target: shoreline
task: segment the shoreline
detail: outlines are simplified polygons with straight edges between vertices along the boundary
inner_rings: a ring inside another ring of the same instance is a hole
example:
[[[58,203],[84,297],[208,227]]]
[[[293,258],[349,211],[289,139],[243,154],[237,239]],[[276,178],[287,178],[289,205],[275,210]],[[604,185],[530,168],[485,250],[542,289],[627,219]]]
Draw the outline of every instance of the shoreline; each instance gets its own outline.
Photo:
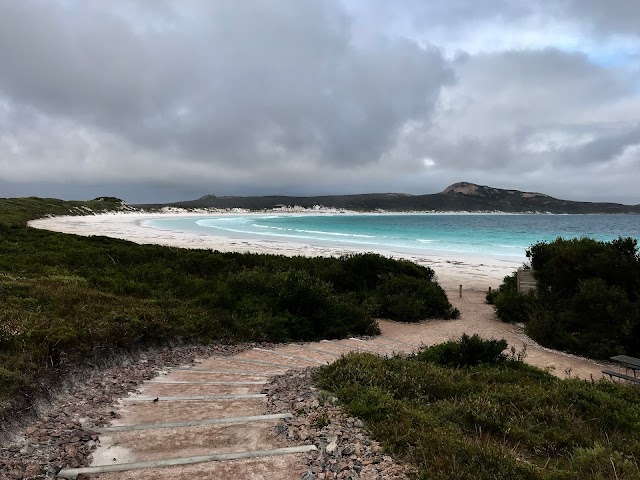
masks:
[[[527,363],[549,370],[558,377],[600,378],[603,365],[595,361],[542,347],[527,337],[520,326],[504,323],[497,319],[493,308],[485,303],[485,292],[500,285],[504,276],[510,274],[521,264],[511,265],[480,258],[475,261],[463,261],[441,256],[404,256],[390,255],[396,258],[406,258],[433,269],[439,284],[443,287],[452,305],[460,310],[461,318],[455,321],[445,320],[432,320],[416,324],[407,324],[385,321],[380,325],[394,338],[402,337],[403,341],[429,345],[459,338],[462,333],[471,334],[477,333],[484,338],[506,339],[518,352],[527,350]],[[31,227],[86,236],[99,235],[131,241],[140,244],[155,244],[173,247],[208,249],[224,252],[255,253],[291,256],[332,256],[372,250],[318,247],[313,245],[300,245],[284,242],[251,241],[241,238],[230,238],[216,235],[166,231],[141,225],[145,219],[154,218],[212,216],[210,212],[197,215],[192,213],[152,214],[138,212],[101,215],[53,217],[28,222]],[[462,296],[459,289],[462,285]]]
[[[325,242],[261,239],[248,235],[209,234],[156,228],[142,223],[148,220],[168,218],[191,218],[217,216],[236,216],[278,214],[306,215],[333,214],[334,211],[306,211],[250,212],[240,211],[192,212],[178,211],[153,213],[145,212],[121,212],[82,216],[55,216],[29,221],[30,227],[83,236],[104,236],[126,240],[141,244],[154,244],[172,247],[207,249],[226,252],[270,254],[289,256],[338,256],[347,254],[371,252],[394,258],[403,258],[433,269],[440,284],[447,290],[457,289],[461,284],[464,289],[485,291],[499,286],[503,278],[522,265],[522,261],[443,252],[408,253],[386,248],[329,245]],[[359,212],[347,212],[352,215]]]

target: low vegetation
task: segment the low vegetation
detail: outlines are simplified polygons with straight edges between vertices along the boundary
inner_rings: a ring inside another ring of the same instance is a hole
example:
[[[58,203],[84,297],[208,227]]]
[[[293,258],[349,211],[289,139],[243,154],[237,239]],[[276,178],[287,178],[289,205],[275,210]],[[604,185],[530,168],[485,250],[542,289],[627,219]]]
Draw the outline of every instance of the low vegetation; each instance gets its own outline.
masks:
[[[515,271],[512,275],[504,277],[503,282],[500,287],[489,292],[486,297],[488,303],[494,305],[498,318],[505,322],[512,323],[520,323],[528,321],[533,309],[535,298],[534,300],[535,293],[531,292],[524,294],[517,291],[517,275]]]
[[[486,341],[474,336],[424,349],[412,355],[385,358],[363,353],[349,355],[320,370],[317,376],[319,386],[334,393],[349,413],[362,419],[371,433],[389,452],[416,466],[420,479],[441,480],[570,480],[629,480],[640,479],[640,389],[603,381],[591,382],[575,379],[560,379],[522,362],[522,354],[504,352],[506,341]]]
[[[568,240],[560,238],[550,243],[538,243],[527,251],[538,287],[535,292],[525,295],[517,292],[514,276],[506,277],[500,288],[487,297],[487,301],[494,304],[497,314],[502,320],[510,322],[526,322],[526,331],[533,339],[545,346],[598,359],[605,359],[617,354],[640,356],[640,255],[636,239],[630,238],[620,238],[607,243],[585,238]]]
[[[94,211],[124,208],[118,199],[105,198],[86,203],[33,198],[14,200],[0,200],[0,400],[15,399],[17,394],[28,396],[41,379],[83,362],[100,352],[178,341],[269,341],[312,340],[378,333],[376,317],[382,315],[400,320],[413,321],[429,317],[452,318],[457,316],[429,268],[372,254],[351,255],[340,258],[313,258],[227,253],[144,245],[103,237],[81,237],[27,228],[26,221],[47,214],[83,214]]]

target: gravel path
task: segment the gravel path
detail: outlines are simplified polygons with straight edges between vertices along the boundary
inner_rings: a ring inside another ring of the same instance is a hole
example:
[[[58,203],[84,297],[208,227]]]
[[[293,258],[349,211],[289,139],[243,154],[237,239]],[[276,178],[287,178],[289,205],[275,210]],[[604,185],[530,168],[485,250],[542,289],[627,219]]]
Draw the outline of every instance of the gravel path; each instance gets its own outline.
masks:
[[[454,292],[448,292],[451,301],[462,313],[460,320],[404,324],[380,320],[381,337],[278,346],[260,345],[221,346],[163,349],[130,359],[117,367],[97,372],[75,390],[64,396],[38,420],[19,433],[11,444],[0,448],[0,480],[30,478],[96,478],[107,480],[144,479],[268,479],[272,480],[353,479],[405,479],[411,470],[385,455],[379,444],[367,436],[359,420],[346,416],[330,397],[320,396],[311,383],[310,371],[351,351],[368,351],[382,355],[414,350],[422,344],[432,344],[458,337],[463,333],[506,339],[518,350],[527,345],[527,362],[550,369],[558,376],[577,375],[583,378],[600,378],[602,366],[592,361],[544,349],[527,340],[518,327],[499,322],[480,291],[465,291],[462,299]],[[94,469],[76,470],[90,465]],[[178,465],[163,465],[167,460]]]
[[[37,479],[52,478],[64,466],[81,467],[89,464],[89,456],[96,448],[99,436],[96,429],[118,419],[120,415],[114,405],[119,397],[135,391],[142,382],[155,376],[157,371],[169,367],[193,363],[195,358],[213,354],[222,355],[233,355],[255,345],[215,345],[207,347],[200,346],[154,349],[122,358],[115,367],[84,372],[82,379],[71,389],[58,393],[56,400],[40,412],[37,419],[27,426],[16,431],[10,440],[0,445],[0,480],[11,479]]]

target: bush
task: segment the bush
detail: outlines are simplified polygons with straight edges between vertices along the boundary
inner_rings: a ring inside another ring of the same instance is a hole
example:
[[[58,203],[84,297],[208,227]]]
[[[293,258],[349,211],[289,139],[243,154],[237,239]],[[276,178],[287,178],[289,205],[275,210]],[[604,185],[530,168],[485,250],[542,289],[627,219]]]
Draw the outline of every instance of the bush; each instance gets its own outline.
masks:
[[[499,288],[487,296],[487,302],[493,304],[500,319],[510,322],[526,322],[526,332],[541,345],[597,359],[606,359],[617,354],[640,355],[640,256],[636,240],[631,238],[620,238],[606,243],[587,238],[567,240],[560,238],[550,243],[539,242],[527,251],[537,284],[537,291],[522,295],[516,291],[516,275],[508,276]]]
[[[587,238],[573,239],[568,240],[559,238],[553,242],[549,243],[542,242],[532,246],[527,252],[538,284],[538,288],[543,301],[556,301],[571,298],[577,293],[580,281],[591,278],[600,278],[609,286],[620,286],[632,302],[637,302],[640,295],[640,257],[636,240],[632,238],[621,238],[608,242],[602,242]]]
[[[443,318],[450,319],[459,317],[459,311],[450,304],[443,289],[437,284],[431,281],[402,274],[385,275],[375,293],[375,297],[378,307],[377,314],[382,317],[404,321],[413,322],[431,318]]]
[[[476,333],[471,337],[464,333],[460,340],[447,342],[429,347],[421,351],[417,356],[419,360],[449,367],[462,367],[475,366],[481,364],[493,364],[500,363],[506,360],[507,356],[503,353],[507,346],[507,341],[503,339],[499,340],[492,339],[488,340],[482,339]]]
[[[339,338],[356,334],[365,335],[378,333],[377,325],[360,305],[355,297],[347,295],[336,295],[331,284],[305,271],[291,269],[284,271],[274,272],[262,267],[257,267],[251,270],[247,269],[228,277],[224,294],[212,301],[213,306],[225,309],[232,318],[233,330],[240,338],[279,341],[301,340],[308,341],[329,338]]]
[[[535,309],[538,310],[527,327],[530,336],[544,345],[595,358],[605,359],[616,354],[640,355],[640,258],[636,239],[622,238],[608,242],[599,242],[589,238],[567,240],[559,239],[551,243],[540,243],[533,246],[527,253],[530,259],[538,285]]]
[[[66,202],[58,200],[30,198],[26,199],[0,199],[0,399],[39,383],[41,379],[61,374],[69,365],[78,364],[112,349],[126,349],[178,341],[269,341],[313,340],[380,333],[374,317],[382,288],[398,296],[400,291],[388,286],[398,282],[418,290],[407,294],[419,300],[416,315],[447,315],[450,308],[443,291],[433,280],[433,270],[407,261],[399,261],[371,253],[332,258],[287,257],[272,255],[225,253],[145,245],[104,237],[80,237],[27,228],[25,221],[49,214],[82,214],[87,207],[94,211],[119,209],[120,200],[107,198],[90,202]],[[388,304],[398,306],[402,298]]]
[[[408,260],[396,260],[372,253],[363,253],[361,254],[352,254],[343,256],[339,259],[341,267],[339,271],[335,271],[330,280],[340,290],[372,290],[378,287],[384,279],[390,276],[400,275],[433,282],[435,274],[431,268],[418,265]]]
[[[634,329],[640,322],[637,305],[630,302],[623,289],[617,286],[610,287],[600,278],[590,278],[578,282],[577,291],[573,297],[562,302],[562,307],[551,311],[542,307],[540,312],[533,315],[527,326],[527,333],[539,342],[570,352],[595,358],[607,359],[611,356],[633,351],[633,344],[635,340]]]
[[[361,418],[372,435],[385,449],[416,468],[416,478],[447,480],[452,478],[473,480],[508,479],[556,480],[565,479],[603,480],[613,478],[636,480],[640,477],[637,458],[640,451],[640,389],[604,381],[590,382],[574,379],[561,380],[542,370],[517,361],[506,360],[500,350],[505,343],[470,338],[427,349],[413,356],[383,358],[368,354],[351,354],[321,369],[316,376],[319,387],[330,390],[342,402],[347,413]],[[434,357],[440,363],[424,362],[425,355]],[[462,351],[470,360],[461,362],[458,355]]]
[[[526,322],[529,318],[532,312],[534,303],[533,297],[534,293],[522,294],[517,291],[517,274],[515,271],[512,275],[504,277],[503,284],[498,288],[486,294],[486,299],[487,303],[494,305],[497,315],[502,321],[511,323]]]
[[[512,323],[519,323],[528,321],[532,313],[534,303],[533,294],[529,293],[525,294],[517,292],[505,291],[496,295],[494,299],[494,305],[498,318],[505,322]]]

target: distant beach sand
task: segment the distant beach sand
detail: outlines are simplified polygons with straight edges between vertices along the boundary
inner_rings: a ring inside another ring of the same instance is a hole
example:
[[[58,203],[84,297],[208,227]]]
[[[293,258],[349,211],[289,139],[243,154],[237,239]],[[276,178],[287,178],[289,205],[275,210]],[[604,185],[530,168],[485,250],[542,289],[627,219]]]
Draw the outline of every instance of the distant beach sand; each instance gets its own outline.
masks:
[[[379,248],[360,248],[352,246],[330,246],[296,241],[256,239],[252,237],[244,237],[240,234],[234,236],[163,230],[144,225],[145,220],[182,217],[209,217],[220,213],[198,214],[190,213],[121,213],[84,216],[62,216],[30,221],[30,227],[86,236],[97,235],[128,240],[142,244],[157,244],[175,247],[207,249],[217,250],[222,252],[259,253],[293,256],[334,256],[357,252],[373,252],[396,258],[405,258],[434,269],[441,285],[446,289],[459,288],[460,284],[465,289],[486,291],[489,287],[495,288],[500,284],[504,276],[513,272],[520,264],[514,261],[506,261],[482,257],[473,257],[442,253],[435,255],[416,255],[396,252]]]
[[[123,239],[142,244],[157,244],[175,247],[209,249],[224,251],[262,253],[292,256],[332,256],[361,251],[372,251],[397,258],[402,257],[433,268],[439,281],[453,305],[461,311],[461,318],[457,321],[435,320],[417,324],[405,324],[381,320],[383,334],[415,343],[431,344],[457,338],[463,333],[472,334],[476,333],[485,338],[504,338],[517,350],[527,349],[527,362],[542,368],[547,368],[559,377],[576,376],[587,379],[602,377],[602,364],[586,359],[540,347],[525,335],[520,327],[502,322],[497,319],[492,307],[484,302],[484,293],[490,287],[494,288],[499,286],[503,277],[513,272],[520,264],[513,261],[507,262],[489,258],[471,257],[404,255],[381,250],[330,247],[281,241],[272,241],[213,235],[201,235],[190,232],[160,230],[143,224],[145,220],[155,219],[199,216],[192,213],[151,214],[147,213],[118,213],[90,216],[74,216],[46,218],[29,222],[31,227],[86,236],[97,235]],[[459,285],[463,285],[463,297],[459,297]],[[201,214],[204,217],[221,214],[217,213]]]

